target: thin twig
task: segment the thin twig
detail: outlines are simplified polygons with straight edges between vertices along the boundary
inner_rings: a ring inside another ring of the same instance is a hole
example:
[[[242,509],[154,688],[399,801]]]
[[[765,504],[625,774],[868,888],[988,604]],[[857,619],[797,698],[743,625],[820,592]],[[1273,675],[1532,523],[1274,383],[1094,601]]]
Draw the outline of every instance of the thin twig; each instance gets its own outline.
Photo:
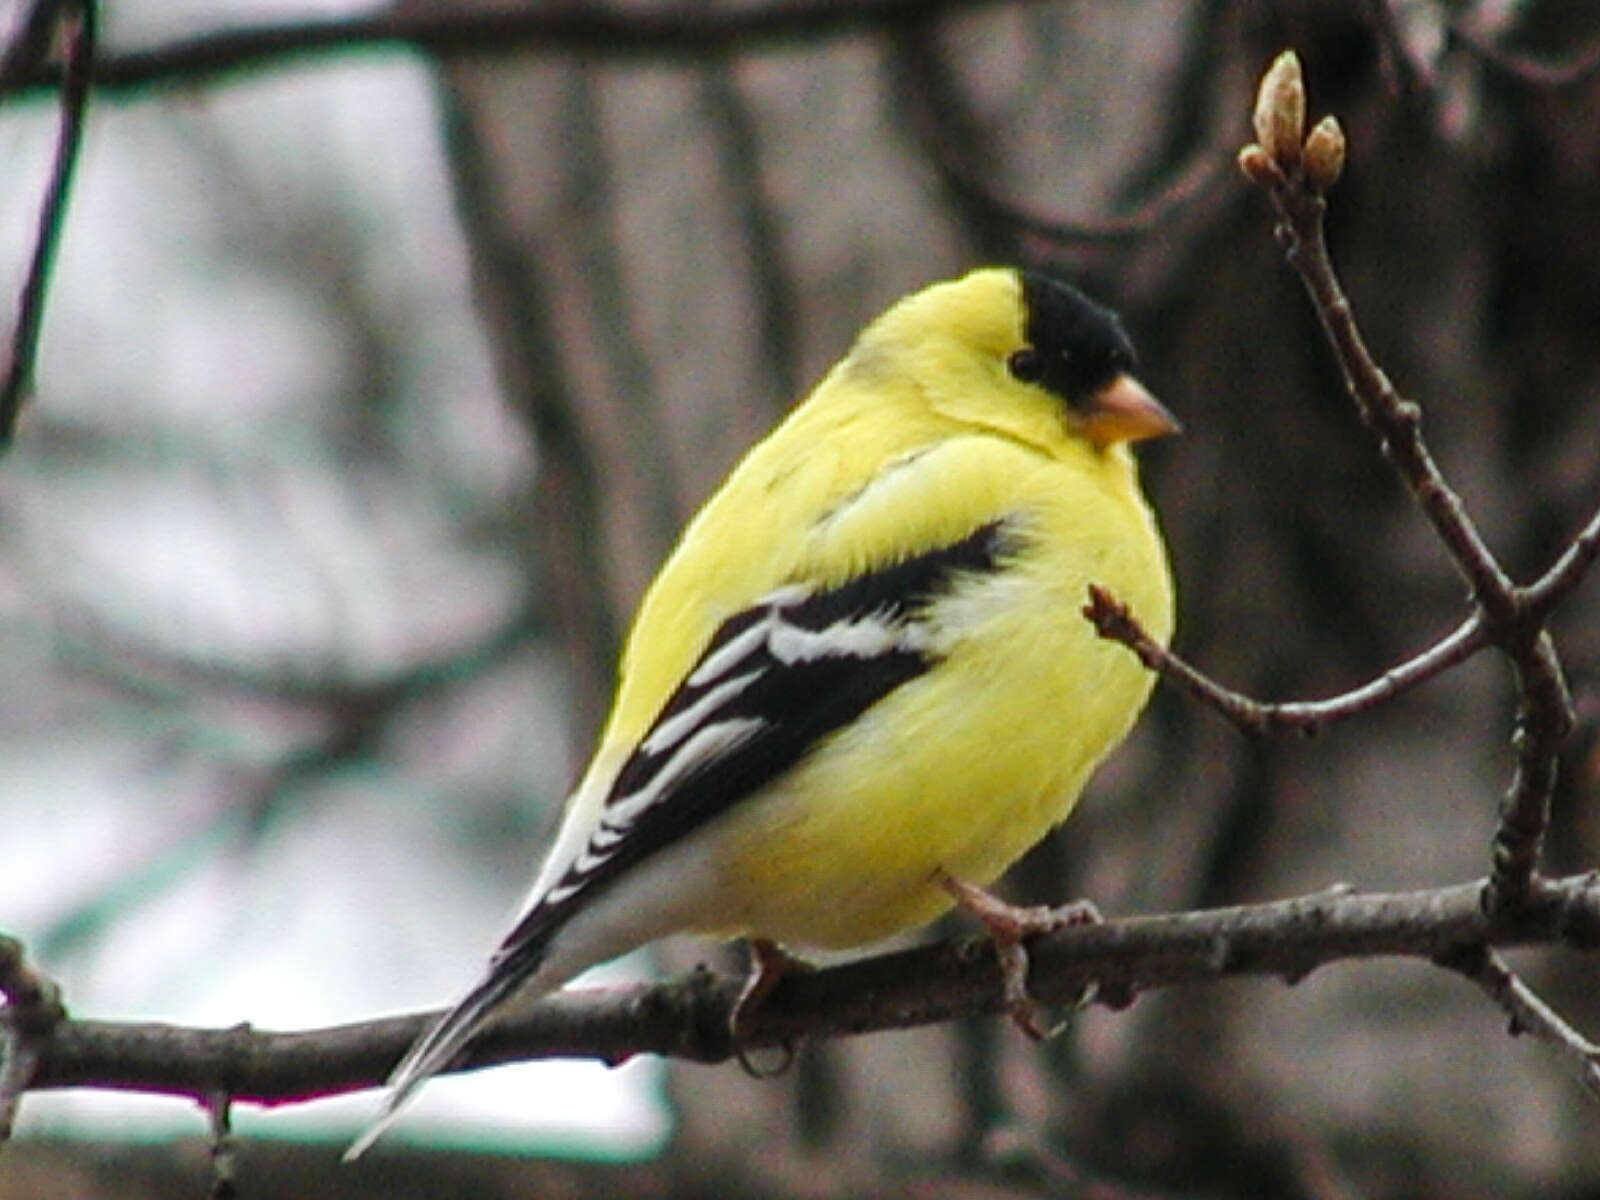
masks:
[[[1580,583],[1600,556],[1600,510],[1597,511],[1556,561],[1538,580],[1522,589],[1520,604],[1526,620],[1542,622],[1559,602]]]
[[[1498,953],[1486,947],[1474,946],[1460,953],[1441,957],[1440,964],[1459,973],[1476,984],[1502,1008],[1510,1019],[1510,1032],[1514,1035],[1528,1034],[1554,1048],[1573,1069],[1581,1084],[1596,1098],[1600,1098],[1600,1046],[1586,1038],[1559,1015],[1516,974]]]
[[[1248,177],[1265,191],[1278,217],[1277,235],[1308,293],[1362,420],[1377,434],[1383,454],[1400,475],[1466,581],[1489,638],[1511,661],[1518,692],[1516,769],[1504,797],[1492,849],[1492,878],[1484,902],[1494,909],[1513,908],[1533,901],[1541,885],[1537,870],[1554,788],[1559,750],[1575,721],[1558,654],[1542,625],[1547,606],[1572,585],[1595,557],[1594,534],[1580,535],[1541,594],[1543,608],[1531,608],[1487,546],[1461,500],[1438,469],[1422,435],[1420,407],[1401,396],[1370,355],[1327,250],[1324,225],[1326,189],[1336,180],[1344,162],[1343,132],[1330,117],[1307,135],[1304,130],[1305,97],[1298,59],[1285,52],[1263,78],[1253,119],[1260,142],[1241,151],[1240,163]]]
[[[0,384],[0,450],[9,445],[22,404],[32,387],[45,301],[65,219],[68,197],[82,139],[94,53],[97,21],[97,0],[75,0],[56,9],[57,30],[63,38],[65,65],[61,81],[60,118],[53,169],[40,214],[32,259],[22,290],[7,363]]]
[[[1326,699],[1272,703],[1255,700],[1220,684],[1150,637],[1127,607],[1102,586],[1090,584],[1090,602],[1082,611],[1101,637],[1127,645],[1148,668],[1168,678],[1247,733],[1257,736],[1288,729],[1312,737],[1331,723],[1365,712],[1440,674],[1467,659],[1490,642],[1481,617],[1472,614],[1434,645],[1360,686]]]

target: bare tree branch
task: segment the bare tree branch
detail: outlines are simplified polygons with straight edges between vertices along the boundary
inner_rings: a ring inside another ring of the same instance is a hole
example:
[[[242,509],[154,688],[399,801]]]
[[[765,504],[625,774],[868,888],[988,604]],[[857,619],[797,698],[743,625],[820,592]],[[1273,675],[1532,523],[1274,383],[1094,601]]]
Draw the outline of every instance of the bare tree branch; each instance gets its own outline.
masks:
[[[59,21],[64,10],[74,5],[77,0],[32,0],[26,12],[16,24],[11,40],[0,57],[0,95],[7,91],[25,76],[48,69],[48,61],[53,50]]]
[[[1600,40],[1583,47],[1574,54],[1559,60],[1540,59],[1505,49],[1483,33],[1473,28],[1471,22],[1465,19],[1456,19],[1447,24],[1449,36],[1468,49],[1487,65],[1507,77],[1529,86],[1558,89],[1582,84],[1600,74]]]
[[[1292,983],[1328,962],[1387,956],[1453,961],[1475,946],[1563,945],[1586,950],[1600,945],[1600,879],[1587,874],[1552,882],[1538,901],[1511,917],[1491,916],[1481,902],[1488,880],[1436,890],[1361,895],[1339,888],[1284,901],[1168,915],[1123,918],[1061,931],[1030,942],[1031,990],[1044,1003],[1072,1003],[1087,992],[1109,1007],[1122,1008],[1146,990],[1240,976],[1275,976]],[[40,1046],[33,1088],[86,1087],[209,1097],[223,1089],[233,1099],[272,1105],[375,1086],[437,1012],[318,1030],[288,1033],[81,1020],[65,1021]],[[733,1057],[727,1022],[742,981],[700,970],[664,983],[564,992],[512,1008],[473,1045],[460,1069],[548,1057],[587,1057],[616,1064],[642,1052],[713,1064]],[[785,978],[751,1019],[747,1047],[929,1024],[1002,1011],[1002,981],[988,940],[970,939],[922,947]]]
[[[1530,636],[1503,647],[1512,658],[1519,698],[1513,742],[1517,757],[1514,774],[1502,804],[1492,847],[1493,875],[1486,901],[1492,905],[1521,904],[1543,884],[1536,876],[1542,841],[1549,822],[1549,810],[1556,783],[1559,751],[1577,720],[1554,642],[1541,627]]]
[[[254,69],[298,57],[381,47],[409,47],[435,53],[502,53],[514,48],[539,48],[592,57],[691,57],[800,41],[808,42],[853,35],[977,8],[1026,4],[1034,0],[784,0],[764,6],[718,8],[689,5],[608,10],[601,5],[504,7],[500,5],[454,6],[438,10],[379,11],[358,16],[259,24],[210,32],[145,49],[103,56],[95,64],[92,81],[97,89],[124,91],[183,83]],[[59,72],[38,63],[0,78],[0,96],[59,86]]]
[[[1265,191],[1278,217],[1277,235],[1308,293],[1362,420],[1376,433],[1384,457],[1393,465],[1468,583],[1474,605],[1488,627],[1486,637],[1510,659],[1518,693],[1515,743],[1518,763],[1503,802],[1492,849],[1493,875],[1486,902],[1495,906],[1524,904],[1538,892],[1537,866],[1555,784],[1558,753],[1575,720],[1559,657],[1543,626],[1544,608],[1532,610],[1484,541],[1461,500],[1436,465],[1422,435],[1420,406],[1403,398],[1370,355],[1326,248],[1324,192],[1337,180],[1344,161],[1344,134],[1332,117],[1305,134],[1305,95],[1297,58],[1286,51],[1263,78],[1254,115],[1258,142],[1243,149],[1239,161],[1248,177]],[[1571,585],[1597,552],[1590,542],[1595,535],[1587,529],[1563,556],[1545,592],[1545,605]]]
[[[1083,613],[1101,637],[1127,645],[1148,668],[1164,675],[1247,733],[1258,736],[1280,730],[1292,730],[1311,737],[1330,723],[1365,712],[1461,663],[1489,643],[1486,627],[1478,615],[1470,615],[1452,632],[1418,655],[1388,670],[1364,685],[1323,700],[1270,703],[1255,700],[1221,685],[1149,636],[1128,607],[1103,587],[1091,583]]]
[[[1258,143],[1245,147],[1239,158],[1246,175],[1266,192],[1278,216],[1277,235],[1309,294],[1362,419],[1377,434],[1382,452],[1401,476],[1471,587],[1474,610],[1449,636],[1367,685],[1328,702],[1265,705],[1222,687],[1150,638],[1123,604],[1095,585],[1084,613],[1101,636],[1126,644],[1146,666],[1167,676],[1251,734],[1283,725],[1313,733],[1326,720],[1364,710],[1458,663],[1490,643],[1510,660],[1517,687],[1516,764],[1491,845],[1492,873],[1481,896],[1485,911],[1498,918],[1536,908],[1549,897],[1552,885],[1537,874],[1561,750],[1575,717],[1558,652],[1543,624],[1556,603],[1573,590],[1600,553],[1600,514],[1592,518],[1543,577],[1526,589],[1514,585],[1481,537],[1467,510],[1435,464],[1423,438],[1419,407],[1402,398],[1368,351],[1328,254],[1324,235],[1325,191],[1338,179],[1344,160],[1344,135],[1332,117],[1305,133],[1305,96],[1297,58],[1285,52],[1262,80],[1254,117]],[[1490,951],[1488,941],[1473,941],[1439,957],[1442,964],[1471,977],[1513,1015],[1513,1032],[1531,1031],[1577,1063],[1583,1084],[1600,1097],[1600,1049],[1581,1037]]]
[[[933,142],[934,162],[949,185],[959,193],[976,202],[1016,230],[1058,244],[1132,241],[1164,226],[1179,210],[1212,196],[1226,178],[1227,155],[1209,144],[1200,147],[1160,188],[1132,207],[1106,216],[1070,217],[1042,212],[1024,202],[1001,195],[987,180],[985,173],[974,169],[946,139]]]
[[[1600,554],[1600,511],[1597,511],[1551,567],[1537,580],[1523,589],[1520,602],[1526,619],[1541,622],[1563,598],[1581,582]]]

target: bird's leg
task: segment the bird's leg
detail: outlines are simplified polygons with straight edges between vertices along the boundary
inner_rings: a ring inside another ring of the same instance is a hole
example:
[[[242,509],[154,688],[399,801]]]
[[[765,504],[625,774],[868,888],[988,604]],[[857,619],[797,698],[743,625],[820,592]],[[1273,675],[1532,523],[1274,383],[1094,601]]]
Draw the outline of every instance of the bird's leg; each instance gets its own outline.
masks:
[[[1025,939],[1071,926],[1100,923],[1103,919],[1092,902],[1085,899],[1061,907],[1037,906],[1022,907],[1009,904],[983,889],[964,882],[940,870],[938,877],[939,884],[955,899],[957,906],[979,920],[991,935],[1002,976],[1005,1011],[1020,1030],[1034,1040],[1044,1040],[1060,1032],[1063,1026],[1048,1028],[1040,1024],[1037,1005],[1028,989],[1029,958],[1024,943]]]
[[[777,943],[765,938],[751,938],[748,943],[751,971],[730,1013],[729,1030],[735,1055],[743,1069],[753,1077],[760,1078],[783,1073],[793,1059],[793,1045],[785,1045],[785,1057],[777,1069],[760,1069],[749,1060],[744,1044],[756,1013],[775,987],[785,976],[813,969],[810,964],[782,949]]]

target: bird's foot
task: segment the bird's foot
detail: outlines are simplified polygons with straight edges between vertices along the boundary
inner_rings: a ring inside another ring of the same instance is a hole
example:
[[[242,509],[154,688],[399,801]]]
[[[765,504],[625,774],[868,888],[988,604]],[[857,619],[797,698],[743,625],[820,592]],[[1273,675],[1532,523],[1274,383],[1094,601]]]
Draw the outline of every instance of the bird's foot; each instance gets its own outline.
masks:
[[[784,1055],[777,1068],[764,1068],[752,1062],[746,1044],[755,1015],[772,991],[785,976],[812,970],[811,964],[785,951],[775,942],[762,938],[750,938],[748,945],[751,962],[751,971],[730,1013],[729,1030],[735,1056],[746,1073],[757,1079],[781,1074],[793,1062],[794,1046],[786,1041],[782,1047]]]
[[[1027,938],[1073,926],[1100,923],[1103,919],[1092,901],[1080,900],[1060,907],[1011,905],[985,890],[940,872],[939,883],[955,899],[957,906],[979,920],[990,934],[1002,976],[1005,1012],[1023,1033],[1035,1040],[1043,1041],[1060,1033],[1065,1023],[1050,1028],[1040,1023],[1038,1006],[1028,989],[1029,956],[1023,943]]]

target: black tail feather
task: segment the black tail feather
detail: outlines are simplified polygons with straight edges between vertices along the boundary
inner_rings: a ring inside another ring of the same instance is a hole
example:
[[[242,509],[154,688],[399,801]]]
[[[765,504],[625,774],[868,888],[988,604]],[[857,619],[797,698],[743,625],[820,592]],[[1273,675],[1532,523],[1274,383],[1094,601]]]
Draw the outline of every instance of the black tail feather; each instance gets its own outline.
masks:
[[[552,929],[545,929],[543,937],[527,939],[495,956],[485,976],[423,1035],[411,1047],[387,1079],[388,1092],[373,1123],[355,1140],[343,1156],[345,1162],[354,1161],[382,1136],[425,1082],[439,1072],[447,1070],[498,1008],[531,977],[543,961]]]

